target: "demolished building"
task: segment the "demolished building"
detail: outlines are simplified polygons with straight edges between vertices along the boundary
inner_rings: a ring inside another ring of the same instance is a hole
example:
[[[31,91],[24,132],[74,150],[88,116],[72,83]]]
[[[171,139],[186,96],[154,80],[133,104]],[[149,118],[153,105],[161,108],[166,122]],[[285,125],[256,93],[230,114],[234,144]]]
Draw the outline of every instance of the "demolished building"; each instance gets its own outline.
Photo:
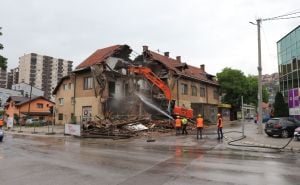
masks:
[[[55,110],[56,114],[61,116],[56,116],[56,123],[68,123],[74,121],[85,123],[93,120],[109,118],[113,116],[118,117],[153,115],[157,113],[143,103],[136,95],[137,92],[148,98],[156,105],[163,107],[163,109],[171,112],[170,107],[181,106],[194,109],[194,115],[199,113],[203,114],[206,119],[213,122],[217,113],[217,106],[219,102],[219,85],[212,75],[206,73],[204,65],[199,68],[191,66],[181,61],[180,56],[175,59],[170,58],[168,51],[163,55],[149,50],[147,46],[143,46],[143,53],[132,60],[130,56],[132,49],[127,45],[115,45],[109,47],[100,49],[96,51],[79,65],[76,68],[69,76],[62,79],[52,93],[56,96],[56,106]],[[166,95],[161,88],[154,85],[151,81],[141,74],[136,73],[129,70],[128,66],[136,66],[145,67],[151,69],[158,78],[167,85],[171,92],[170,101],[165,101]],[[70,87],[71,93],[67,94],[63,92]]]

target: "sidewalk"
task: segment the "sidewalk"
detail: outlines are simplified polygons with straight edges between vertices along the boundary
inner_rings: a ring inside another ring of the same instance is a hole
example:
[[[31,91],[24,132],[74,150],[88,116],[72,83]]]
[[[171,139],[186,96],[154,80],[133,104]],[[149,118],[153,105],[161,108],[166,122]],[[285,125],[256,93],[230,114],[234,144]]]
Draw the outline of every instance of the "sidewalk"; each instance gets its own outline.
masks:
[[[43,137],[66,137],[66,135],[64,135],[64,125],[55,125],[52,130],[52,126],[34,127],[26,127],[22,126],[21,128],[17,126],[9,129],[5,127],[3,129],[7,134],[22,135],[40,136]]]
[[[260,146],[265,147],[280,148],[284,146],[289,142],[291,138],[271,137],[267,136],[264,131],[263,129],[263,134],[258,134],[258,128],[257,124],[254,123],[249,121],[245,121],[244,124],[244,135],[247,137],[243,139],[233,143],[238,144],[245,145]],[[225,132],[236,131],[242,131],[242,122],[240,121],[236,121],[236,125],[240,125],[240,127],[229,128],[225,125],[223,129],[223,132],[227,134],[225,134],[227,140],[229,141],[237,139],[241,137],[243,133],[227,133]],[[300,151],[300,141],[297,141],[293,139],[285,148],[284,150],[295,151]],[[262,125],[264,130],[264,124],[263,125]]]

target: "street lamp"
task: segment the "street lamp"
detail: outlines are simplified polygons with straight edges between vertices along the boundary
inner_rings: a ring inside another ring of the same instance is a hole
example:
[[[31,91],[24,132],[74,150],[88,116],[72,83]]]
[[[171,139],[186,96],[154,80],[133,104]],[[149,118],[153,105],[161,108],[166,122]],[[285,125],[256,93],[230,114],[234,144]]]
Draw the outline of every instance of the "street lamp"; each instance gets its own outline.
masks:
[[[258,79],[258,117],[257,121],[258,127],[257,126],[258,132],[258,134],[262,134],[262,74],[261,57],[261,41],[260,30],[262,19],[257,19],[256,22],[256,24],[252,22],[249,22],[252,24],[257,26],[258,44]]]

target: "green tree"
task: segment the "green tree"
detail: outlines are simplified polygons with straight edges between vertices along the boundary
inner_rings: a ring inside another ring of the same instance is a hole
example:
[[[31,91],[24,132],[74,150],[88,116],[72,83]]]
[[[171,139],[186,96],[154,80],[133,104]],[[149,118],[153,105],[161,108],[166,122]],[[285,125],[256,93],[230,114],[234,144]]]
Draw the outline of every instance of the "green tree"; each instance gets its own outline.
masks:
[[[0,67],[1,69],[6,70],[7,68],[7,58],[4,57],[0,55]],[[0,42],[0,50],[2,50],[4,48],[2,44]],[[2,34],[1,30],[2,28],[1,26],[0,28],[0,37]]]
[[[257,76],[248,75],[250,76],[246,77],[246,88],[245,86],[246,91],[244,97],[244,101],[248,104],[252,104],[256,106],[257,106],[258,102],[258,96],[257,98],[258,92],[258,80]],[[263,98],[262,101],[266,103],[268,102],[269,96],[268,91],[263,86],[262,90],[262,94]]]
[[[231,106],[236,107],[240,105],[241,100],[241,96],[245,94],[246,90],[245,88],[246,84],[246,78],[244,74],[239,70],[237,70],[229,68],[224,68],[221,73],[217,73],[217,77],[221,88],[221,93],[224,94],[222,101],[223,103],[227,103],[233,105]]]
[[[231,104],[233,113],[239,110],[240,110],[241,102],[241,96],[243,96],[244,102],[245,104],[249,104],[257,106],[258,102],[258,97],[257,99],[258,91],[258,80],[257,76],[251,76],[246,77],[243,72],[239,70],[228,68],[224,68],[221,73],[217,73],[217,77],[220,85],[221,92],[223,96],[222,98],[222,102],[225,103]],[[267,103],[268,101],[268,94],[267,90],[263,87],[263,102]]]
[[[284,102],[284,100],[283,96],[281,92],[277,92],[275,97],[274,110],[274,116],[277,117],[285,117],[289,116],[289,111],[287,103]]]

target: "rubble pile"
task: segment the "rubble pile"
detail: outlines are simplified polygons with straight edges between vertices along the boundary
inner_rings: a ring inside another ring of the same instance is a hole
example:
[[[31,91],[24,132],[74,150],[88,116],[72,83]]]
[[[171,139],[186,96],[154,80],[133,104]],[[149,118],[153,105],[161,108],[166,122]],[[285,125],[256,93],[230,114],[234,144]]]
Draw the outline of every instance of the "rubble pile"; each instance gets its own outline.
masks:
[[[140,136],[159,135],[163,133],[169,133],[173,131],[174,127],[173,120],[166,119],[164,120],[153,120],[149,118],[139,118],[135,118],[125,119],[106,119],[94,121],[90,121],[86,124],[83,125],[82,137],[95,138],[106,138],[119,139]]]
[[[132,137],[152,137],[159,136],[172,133],[174,130],[174,121],[169,119],[163,119],[157,120],[151,119],[147,117],[134,117],[130,118],[126,117],[127,118],[109,119],[100,119],[96,121],[91,121],[84,125],[83,126],[82,137],[89,138],[101,138],[120,139],[124,139]],[[187,128],[190,132],[194,132],[196,129],[194,122],[190,120]]]

